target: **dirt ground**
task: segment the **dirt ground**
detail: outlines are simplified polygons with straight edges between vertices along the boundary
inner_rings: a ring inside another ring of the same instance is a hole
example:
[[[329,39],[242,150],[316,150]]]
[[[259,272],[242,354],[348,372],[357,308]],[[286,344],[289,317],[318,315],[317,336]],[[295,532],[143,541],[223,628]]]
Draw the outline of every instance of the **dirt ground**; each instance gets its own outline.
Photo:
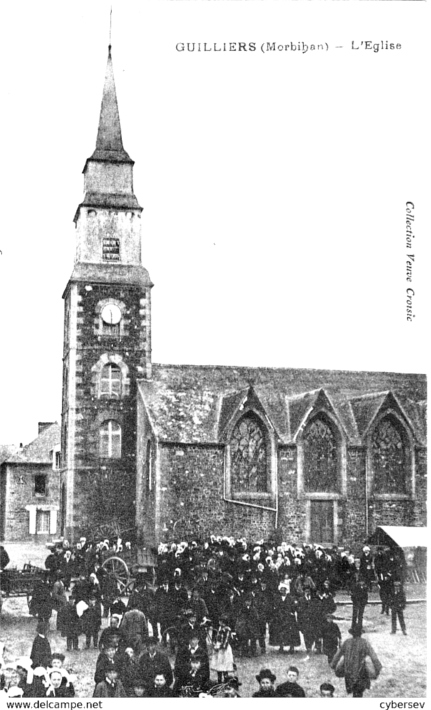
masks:
[[[426,698],[426,603],[408,604],[405,614],[408,634],[405,638],[399,632],[395,635],[390,635],[390,617],[382,616],[378,604],[368,606],[365,615],[365,636],[372,645],[383,665],[381,674],[364,696],[379,698]],[[261,667],[270,667],[277,677],[276,684],[284,682],[288,665],[296,665],[300,672],[299,682],[305,690],[307,697],[318,697],[320,683],[330,681],[336,688],[335,697],[346,697],[343,679],[338,679],[329,667],[325,656],[313,654],[307,661],[305,650],[301,647],[292,655],[278,653],[278,649],[269,647],[266,655],[259,655],[254,658],[236,659],[241,686],[240,691],[242,697],[249,697],[259,688],[255,677]],[[28,613],[26,598],[5,599],[2,613],[0,639],[6,646],[4,656],[6,661],[13,661],[21,656],[29,654],[35,633],[36,621]],[[93,678],[97,655],[97,650],[82,650],[84,639],[81,635],[80,640],[81,651],[67,652],[65,666],[76,674],[75,689],[78,697],[91,697],[94,689]],[[351,607],[340,604],[336,612],[337,620],[344,640],[348,635],[347,631],[350,626]],[[55,629],[55,611],[50,623],[51,629],[49,636],[52,650],[65,652],[65,641]],[[417,588],[406,589],[408,598],[423,596]]]

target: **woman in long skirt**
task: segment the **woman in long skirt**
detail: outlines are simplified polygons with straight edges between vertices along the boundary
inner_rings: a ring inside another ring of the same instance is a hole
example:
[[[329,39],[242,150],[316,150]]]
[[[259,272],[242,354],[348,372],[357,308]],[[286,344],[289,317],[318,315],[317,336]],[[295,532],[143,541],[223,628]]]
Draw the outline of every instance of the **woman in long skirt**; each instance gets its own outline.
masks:
[[[228,619],[228,615],[222,614],[220,618],[219,626],[213,637],[213,650],[210,665],[211,669],[217,672],[218,678],[218,682],[222,683],[226,676],[234,670],[233,654],[230,642],[232,633],[231,628],[227,625]]]

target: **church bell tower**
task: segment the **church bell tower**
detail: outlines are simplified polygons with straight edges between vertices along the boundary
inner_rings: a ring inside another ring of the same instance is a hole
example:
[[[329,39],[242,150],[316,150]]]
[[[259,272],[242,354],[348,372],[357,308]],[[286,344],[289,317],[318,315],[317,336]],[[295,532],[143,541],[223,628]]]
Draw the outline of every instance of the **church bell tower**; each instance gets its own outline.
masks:
[[[65,305],[63,367],[62,422],[62,483],[61,528],[64,535],[73,539],[99,526],[116,526],[121,530],[132,529],[135,523],[136,461],[136,383],[138,379],[151,379],[151,279],[141,264],[141,209],[133,190],[133,162],[123,146],[110,46],[108,58],[95,151],[84,165],[84,197],[75,214],[76,250],[74,269],[63,296]]]

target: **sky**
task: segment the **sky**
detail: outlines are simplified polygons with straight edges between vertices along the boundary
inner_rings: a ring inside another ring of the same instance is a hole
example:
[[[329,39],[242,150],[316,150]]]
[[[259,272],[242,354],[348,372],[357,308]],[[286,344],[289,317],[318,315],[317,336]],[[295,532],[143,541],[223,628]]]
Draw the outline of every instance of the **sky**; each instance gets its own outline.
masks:
[[[429,108],[426,66],[430,64],[428,3],[253,0],[150,0],[146,2],[113,2],[111,43],[124,146],[135,162],[134,187],[142,208],[142,255],[155,287],[152,293],[153,361],[160,363],[294,367],[427,373],[429,366],[428,326],[429,280],[429,200],[425,166],[429,166]],[[0,443],[27,443],[36,437],[38,421],[60,421],[64,290],[72,272],[75,248],[74,214],[83,194],[82,170],[95,145],[107,54],[110,3],[100,1],[68,3],[42,2],[3,3],[0,42],[3,106],[1,117],[3,225],[0,235]],[[225,43],[255,43],[257,51],[178,51],[179,42],[221,47]],[[414,251],[406,249],[406,204],[414,202]],[[364,49],[366,41],[401,43],[402,50]],[[414,287],[414,322],[406,321],[406,288]],[[413,284],[406,283],[406,258],[414,253]],[[327,45],[329,49],[303,52],[301,43]],[[261,48],[273,43],[287,50],[263,52]]]

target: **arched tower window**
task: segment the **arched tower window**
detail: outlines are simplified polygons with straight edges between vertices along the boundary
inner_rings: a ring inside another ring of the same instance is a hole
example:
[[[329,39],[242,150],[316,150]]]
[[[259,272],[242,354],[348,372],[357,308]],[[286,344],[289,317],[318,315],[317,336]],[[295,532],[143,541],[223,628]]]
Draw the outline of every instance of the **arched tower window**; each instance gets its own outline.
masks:
[[[116,364],[110,363],[103,366],[100,378],[100,396],[109,397],[121,397],[121,368]]]
[[[371,445],[372,464],[374,476],[374,488],[376,493],[406,493],[406,474],[410,464],[410,458],[405,436],[400,425],[394,417],[386,416],[378,424],[372,436]]]
[[[230,443],[231,469],[231,483],[233,491],[244,492],[268,492],[268,457],[265,430],[261,421],[254,413],[246,413],[237,423],[232,432]]]
[[[99,443],[99,449],[100,457],[105,458],[121,458],[121,445],[122,433],[120,424],[114,420],[108,420],[103,422],[99,431],[100,436]]]
[[[338,490],[339,454],[338,438],[333,427],[325,416],[321,415],[312,420],[305,430],[303,438],[304,460],[304,490],[311,492],[334,492]]]

